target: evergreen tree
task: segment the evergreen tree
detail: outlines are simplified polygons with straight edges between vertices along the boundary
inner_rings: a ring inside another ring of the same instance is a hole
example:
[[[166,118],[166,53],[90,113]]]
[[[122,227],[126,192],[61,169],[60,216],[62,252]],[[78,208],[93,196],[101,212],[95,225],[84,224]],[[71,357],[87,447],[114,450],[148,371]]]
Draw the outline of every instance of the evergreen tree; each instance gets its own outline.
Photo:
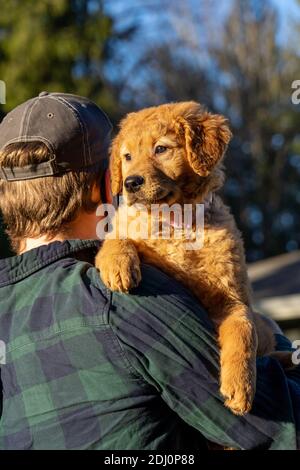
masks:
[[[0,106],[0,119],[7,112],[17,105],[44,90],[74,93],[86,96],[93,100],[105,110],[111,117],[118,116],[117,105],[112,91],[105,79],[103,69],[108,54],[110,43],[114,38],[112,19],[103,12],[103,0],[0,0],[0,79],[6,83],[6,104]],[[0,228],[0,257],[6,256],[8,252],[8,245]]]

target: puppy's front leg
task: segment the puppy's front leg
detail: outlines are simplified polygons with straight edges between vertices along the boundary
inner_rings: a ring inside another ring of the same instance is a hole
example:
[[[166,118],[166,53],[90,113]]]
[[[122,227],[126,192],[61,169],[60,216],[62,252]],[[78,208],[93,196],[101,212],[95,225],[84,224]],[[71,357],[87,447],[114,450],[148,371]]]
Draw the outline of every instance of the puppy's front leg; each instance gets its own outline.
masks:
[[[113,291],[127,292],[138,285],[141,279],[140,265],[140,261],[138,253],[132,241],[127,239],[125,240],[118,240],[106,239],[96,257],[95,264],[100,271],[101,278],[106,286]]]
[[[250,411],[255,393],[256,381],[256,361],[257,341],[256,330],[247,306],[241,303],[229,307],[229,311],[219,327],[219,339],[221,351],[221,393],[226,398],[225,405],[231,409],[236,414],[242,415]]]

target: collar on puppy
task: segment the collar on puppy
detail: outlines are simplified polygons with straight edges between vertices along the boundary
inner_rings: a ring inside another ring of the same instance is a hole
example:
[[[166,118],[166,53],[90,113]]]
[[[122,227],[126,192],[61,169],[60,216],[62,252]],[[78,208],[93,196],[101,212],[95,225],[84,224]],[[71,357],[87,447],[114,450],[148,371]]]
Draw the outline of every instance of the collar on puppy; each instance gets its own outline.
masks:
[[[204,206],[204,214],[206,214],[206,215],[210,212],[213,202],[213,193],[209,193],[206,197],[203,202]],[[170,215],[170,226],[171,226],[175,229],[182,228],[181,225],[177,225],[176,221],[174,219],[174,215],[172,212]],[[187,228],[190,229],[193,227],[187,224]]]
[[[213,193],[209,193],[206,197],[203,202],[204,206],[204,211],[209,211],[211,208],[213,200]]]

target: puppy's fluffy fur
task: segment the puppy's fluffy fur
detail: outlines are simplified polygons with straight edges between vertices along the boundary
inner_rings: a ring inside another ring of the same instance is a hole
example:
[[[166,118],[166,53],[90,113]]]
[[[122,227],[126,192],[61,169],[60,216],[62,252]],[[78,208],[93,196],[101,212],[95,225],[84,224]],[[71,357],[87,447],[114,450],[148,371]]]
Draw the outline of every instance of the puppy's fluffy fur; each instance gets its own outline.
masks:
[[[221,363],[220,389],[225,399],[225,404],[237,414],[244,414],[250,410],[255,392],[256,372],[256,353],[265,354],[273,349],[273,335],[263,320],[253,313],[251,306],[251,292],[247,274],[242,240],[232,215],[217,193],[225,181],[222,160],[231,136],[227,121],[223,116],[210,114],[195,102],[183,102],[158,106],[130,114],[122,121],[120,131],[113,143],[111,160],[112,189],[114,194],[122,192],[129,206],[137,202],[144,203],[148,208],[153,203],[201,204],[213,194],[212,201],[205,217],[204,246],[199,250],[186,250],[186,239],[140,239],[106,240],[96,259],[96,265],[100,270],[103,281],[110,289],[126,292],[140,282],[140,259],[161,269],[187,286],[206,308],[215,324],[218,332]],[[123,184],[126,178],[133,175],[144,177],[144,184],[130,193]],[[123,207],[116,216],[121,219]]]

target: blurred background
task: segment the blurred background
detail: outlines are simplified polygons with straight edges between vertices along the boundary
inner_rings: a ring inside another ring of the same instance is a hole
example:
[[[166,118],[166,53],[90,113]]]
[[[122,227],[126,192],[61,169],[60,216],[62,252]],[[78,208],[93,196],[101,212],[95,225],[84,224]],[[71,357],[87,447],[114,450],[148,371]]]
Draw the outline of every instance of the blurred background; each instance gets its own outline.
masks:
[[[292,103],[292,82],[300,78],[300,0],[290,0],[122,0],[0,0],[0,79],[6,83],[6,104],[0,105],[0,120],[12,107],[44,90],[76,93],[87,96],[103,107],[116,125],[127,111],[168,101],[195,100],[204,104],[212,111],[222,113],[229,117],[234,136],[226,158],[227,179],[223,194],[232,209],[243,235],[258,308],[277,318],[292,337],[300,332],[300,250],[300,106]],[[0,257],[7,257],[10,253],[2,225],[0,229]]]

